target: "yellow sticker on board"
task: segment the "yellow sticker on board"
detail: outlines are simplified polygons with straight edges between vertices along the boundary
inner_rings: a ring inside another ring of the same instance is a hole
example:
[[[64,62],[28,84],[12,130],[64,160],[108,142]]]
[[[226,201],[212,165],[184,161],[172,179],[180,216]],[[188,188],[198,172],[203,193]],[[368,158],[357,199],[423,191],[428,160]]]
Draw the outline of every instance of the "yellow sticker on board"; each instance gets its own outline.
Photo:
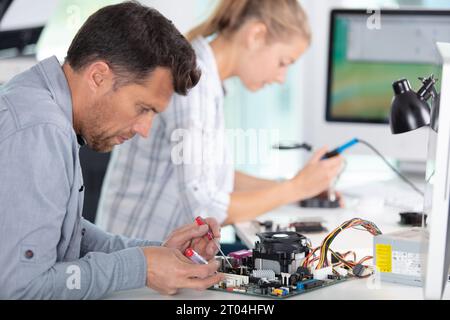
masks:
[[[376,266],[379,272],[392,272],[392,249],[391,245],[385,244],[376,244],[375,252],[376,256]]]

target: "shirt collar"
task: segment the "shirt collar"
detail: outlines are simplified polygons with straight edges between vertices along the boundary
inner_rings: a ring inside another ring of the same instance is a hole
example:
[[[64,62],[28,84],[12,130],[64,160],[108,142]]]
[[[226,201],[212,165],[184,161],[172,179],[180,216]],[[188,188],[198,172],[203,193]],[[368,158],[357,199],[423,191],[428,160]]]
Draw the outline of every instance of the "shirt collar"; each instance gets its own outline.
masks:
[[[56,57],[53,56],[42,61],[37,65],[55,101],[66,117],[69,121],[69,122],[73,124],[73,109],[70,89],[66,78],[61,65]]]
[[[43,76],[54,99],[65,115],[69,122],[73,124],[73,108],[70,89],[66,78],[61,65],[56,57],[54,56],[49,58],[42,61],[38,64],[40,70]],[[81,135],[77,135],[77,140],[80,147],[86,145],[86,141]]]
[[[213,51],[208,40],[204,37],[200,36],[193,40],[191,45],[194,49],[199,60],[203,61],[206,65],[215,67],[210,70],[211,71],[218,88],[220,88],[222,94],[225,96],[226,92],[225,87],[221,80],[217,62]]]

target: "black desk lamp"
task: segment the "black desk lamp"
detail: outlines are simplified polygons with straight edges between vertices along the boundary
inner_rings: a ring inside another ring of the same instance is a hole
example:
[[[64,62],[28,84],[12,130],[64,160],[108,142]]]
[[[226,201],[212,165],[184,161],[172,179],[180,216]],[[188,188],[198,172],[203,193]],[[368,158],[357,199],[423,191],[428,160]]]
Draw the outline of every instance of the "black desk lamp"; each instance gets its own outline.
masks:
[[[398,134],[414,130],[429,124],[433,130],[437,131],[439,111],[439,95],[436,90],[435,84],[438,80],[432,75],[426,79],[419,78],[422,82],[422,86],[417,93],[412,90],[408,79],[402,79],[393,83],[393,88],[395,95],[392,101],[390,119],[391,133]],[[431,100],[431,105],[427,102]]]
[[[391,133],[398,134],[415,130],[421,127],[429,125],[436,133],[438,130],[439,104],[440,96],[436,90],[435,85],[438,80],[432,75],[426,79],[420,78],[422,86],[417,93],[412,90],[410,84],[407,79],[402,79],[393,83],[393,88],[395,95],[392,101],[390,119]],[[410,213],[416,216],[422,218],[422,226],[425,226],[426,215],[422,213]],[[399,213],[403,218],[404,213]]]

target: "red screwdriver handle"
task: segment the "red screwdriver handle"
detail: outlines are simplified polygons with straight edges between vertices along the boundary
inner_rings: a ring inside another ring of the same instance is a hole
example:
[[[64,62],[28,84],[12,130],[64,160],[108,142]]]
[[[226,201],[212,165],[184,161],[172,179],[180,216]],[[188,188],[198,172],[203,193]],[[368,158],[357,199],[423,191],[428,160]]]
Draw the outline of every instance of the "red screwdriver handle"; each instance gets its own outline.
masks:
[[[195,218],[195,223],[196,221],[197,225],[201,226],[202,225],[207,225],[206,221],[201,217],[199,216]],[[208,231],[207,236],[209,240],[213,240],[214,238],[213,234],[211,230],[208,225],[209,230]]]

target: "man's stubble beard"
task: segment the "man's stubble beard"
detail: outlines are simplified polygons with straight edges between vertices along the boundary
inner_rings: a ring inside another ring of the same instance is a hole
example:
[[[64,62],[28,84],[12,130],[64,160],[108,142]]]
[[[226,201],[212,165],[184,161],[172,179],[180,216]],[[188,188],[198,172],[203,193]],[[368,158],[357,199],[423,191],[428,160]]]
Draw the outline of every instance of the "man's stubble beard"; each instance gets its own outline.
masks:
[[[86,141],[88,146],[93,150],[100,153],[107,153],[113,150],[114,144],[106,143],[112,140],[113,137],[104,138],[106,137],[106,133],[101,131],[102,124],[105,122],[102,118],[102,115],[104,115],[103,109],[101,103],[97,103],[90,108],[91,112],[85,119],[85,121],[83,137]],[[98,132],[95,131],[98,130]]]

